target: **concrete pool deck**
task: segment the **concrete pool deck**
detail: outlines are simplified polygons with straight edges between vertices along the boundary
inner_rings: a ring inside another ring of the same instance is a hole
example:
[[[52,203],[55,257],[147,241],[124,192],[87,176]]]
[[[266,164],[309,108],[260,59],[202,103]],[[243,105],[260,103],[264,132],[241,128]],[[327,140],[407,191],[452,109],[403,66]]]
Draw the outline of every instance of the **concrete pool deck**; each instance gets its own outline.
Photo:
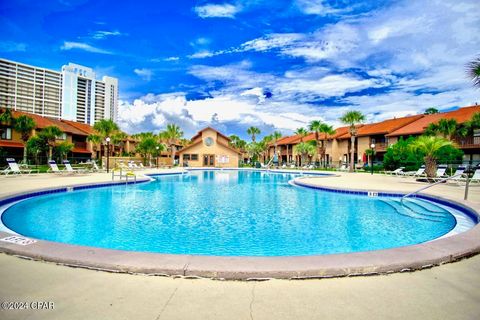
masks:
[[[0,254],[0,295],[3,301],[54,301],[56,310],[0,311],[0,318],[11,319],[25,318],[72,319],[98,318],[173,319],[203,318],[218,319],[232,318],[249,319],[326,318],[343,319],[349,317],[369,319],[375,318],[472,319],[480,315],[480,293],[477,288],[480,281],[480,256],[412,273],[401,273],[369,277],[350,277],[304,281],[274,280],[263,282],[241,282],[180,279],[111,273],[67,267],[44,262],[30,261],[7,255]],[[310,178],[304,180],[324,186],[359,189],[386,189],[406,192],[416,190],[422,185],[411,180],[375,175],[342,173],[337,178]],[[0,196],[4,196],[41,188],[110,181],[110,176],[105,173],[85,176],[71,177],[32,176],[28,177],[0,178]],[[442,185],[431,189],[427,193],[463,202],[463,187]],[[471,189],[468,205],[478,209],[480,205],[480,187],[476,186]],[[475,240],[480,243],[480,236]]]
[[[25,246],[7,242],[0,242],[0,252],[72,266],[116,272],[195,277],[207,277],[217,279],[248,280],[252,279],[281,278],[290,279],[336,277],[358,275],[384,274],[408,270],[417,270],[458,260],[480,252],[480,224],[472,229],[453,236],[415,245],[382,250],[342,254],[281,257],[246,257],[182,255],[147,253],[106,249],[65,244],[41,240]],[[386,190],[406,192],[418,189],[422,185],[411,179],[377,175],[343,173],[336,176],[305,177],[300,180],[304,184],[343,189],[347,186],[354,190]],[[43,190],[47,187],[73,186],[111,182],[111,177],[107,174],[91,174],[93,175],[63,177],[43,175],[24,177],[4,178],[5,183],[0,184],[0,199],[37,190]],[[461,200],[463,196],[462,187],[454,185],[442,185],[436,190],[430,189],[431,195],[446,198],[479,211],[480,206],[474,201],[466,202]],[[180,172],[181,170],[152,170],[147,173],[165,173]],[[478,199],[478,188],[472,186],[471,197]],[[0,231],[0,238],[4,238],[12,234]],[[139,176],[139,180],[148,180]]]

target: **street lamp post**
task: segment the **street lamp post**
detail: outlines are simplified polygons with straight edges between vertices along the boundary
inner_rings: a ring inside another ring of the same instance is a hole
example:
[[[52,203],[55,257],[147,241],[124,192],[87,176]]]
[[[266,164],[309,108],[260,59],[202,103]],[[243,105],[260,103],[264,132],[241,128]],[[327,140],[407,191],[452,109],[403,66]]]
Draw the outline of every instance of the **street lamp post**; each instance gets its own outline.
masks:
[[[375,145],[373,142],[370,146],[371,148],[371,152],[372,150],[371,155],[371,175],[373,175],[373,160],[375,152]]]
[[[107,167],[106,165],[107,169],[107,173],[109,173],[109,151],[110,141],[110,137],[106,137],[106,140],[105,138],[107,145]]]
[[[159,167],[159,148],[161,147],[157,146],[156,147],[156,151],[157,149],[156,156],[156,166],[158,170]]]

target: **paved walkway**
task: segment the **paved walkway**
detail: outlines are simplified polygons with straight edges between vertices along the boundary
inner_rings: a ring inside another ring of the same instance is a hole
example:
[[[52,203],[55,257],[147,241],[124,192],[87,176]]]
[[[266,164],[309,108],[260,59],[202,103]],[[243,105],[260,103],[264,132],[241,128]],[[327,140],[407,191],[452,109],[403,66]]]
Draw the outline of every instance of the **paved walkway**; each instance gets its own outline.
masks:
[[[480,319],[480,255],[460,262],[417,272],[380,276],[311,280],[273,280],[262,282],[217,281],[206,279],[179,279],[110,273],[81,269],[77,269],[41,262],[29,261],[0,254],[0,298],[5,301],[54,301],[55,310],[0,311],[0,319],[136,319],[183,319],[327,319]]]
[[[378,276],[297,281],[277,280],[254,282],[216,281],[205,279],[178,279],[137,275],[116,274],[68,267],[42,262],[30,261],[0,253],[0,301],[54,301],[55,310],[26,310],[20,311],[0,310],[0,319],[324,319],[480,319],[480,256],[421,271]],[[343,174],[336,178],[312,178],[312,182],[328,186],[373,189],[389,188],[400,191],[412,191],[421,185],[410,180],[365,174]],[[35,177],[0,178],[0,196],[42,187],[66,185],[79,183],[109,181],[111,176],[104,174],[97,174],[83,177],[49,177],[42,175]],[[431,189],[430,193],[448,197],[463,202],[463,188],[456,186],[439,186]],[[471,205],[476,206],[480,203],[480,187],[473,187],[470,195]]]

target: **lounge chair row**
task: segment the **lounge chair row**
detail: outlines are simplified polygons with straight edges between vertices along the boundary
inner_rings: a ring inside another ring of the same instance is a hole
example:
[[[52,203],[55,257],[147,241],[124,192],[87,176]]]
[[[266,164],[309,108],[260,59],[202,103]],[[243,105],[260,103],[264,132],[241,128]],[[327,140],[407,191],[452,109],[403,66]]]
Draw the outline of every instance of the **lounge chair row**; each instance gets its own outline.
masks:
[[[385,174],[394,176],[403,177],[412,177],[417,178],[422,177],[426,177],[425,168],[424,164],[416,171],[406,171],[408,172],[402,171],[406,168],[401,167],[393,171],[386,171]],[[448,181],[460,183],[461,182],[465,182],[467,178],[465,172],[467,168],[466,166],[458,166],[456,170]],[[436,172],[436,176],[433,180],[438,180],[443,179],[449,177],[446,173],[448,166],[446,165],[439,165]],[[480,182],[480,169],[476,169],[470,181],[474,183]]]

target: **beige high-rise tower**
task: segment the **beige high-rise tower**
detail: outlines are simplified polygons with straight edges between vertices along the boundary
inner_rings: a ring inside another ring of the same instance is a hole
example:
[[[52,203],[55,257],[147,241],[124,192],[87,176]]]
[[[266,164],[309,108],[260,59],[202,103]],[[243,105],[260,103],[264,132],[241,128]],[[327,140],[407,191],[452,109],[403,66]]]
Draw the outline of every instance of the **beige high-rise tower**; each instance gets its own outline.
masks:
[[[71,63],[62,67],[61,72],[28,65],[0,58],[0,106],[50,117],[75,121],[92,125],[100,119],[111,119],[116,120],[118,104],[118,79],[105,76],[101,80],[97,80],[95,72],[90,68]]]

